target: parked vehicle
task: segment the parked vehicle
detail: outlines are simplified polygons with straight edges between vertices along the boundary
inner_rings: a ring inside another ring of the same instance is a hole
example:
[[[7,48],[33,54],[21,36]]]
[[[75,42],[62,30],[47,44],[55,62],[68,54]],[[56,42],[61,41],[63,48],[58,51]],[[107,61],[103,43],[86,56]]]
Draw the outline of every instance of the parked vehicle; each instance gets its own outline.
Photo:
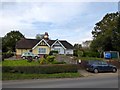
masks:
[[[39,57],[39,55],[36,55],[31,52],[26,52],[22,54],[21,57],[21,58],[26,59],[29,57],[32,57],[34,59],[38,59]]]
[[[117,70],[116,66],[109,64],[105,61],[95,60],[92,60],[88,61],[86,65],[86,69],[87,71],[91,71],[95,73],[102,72],[108,72],[109,71],[110,72],[114,72],[114,74]]]

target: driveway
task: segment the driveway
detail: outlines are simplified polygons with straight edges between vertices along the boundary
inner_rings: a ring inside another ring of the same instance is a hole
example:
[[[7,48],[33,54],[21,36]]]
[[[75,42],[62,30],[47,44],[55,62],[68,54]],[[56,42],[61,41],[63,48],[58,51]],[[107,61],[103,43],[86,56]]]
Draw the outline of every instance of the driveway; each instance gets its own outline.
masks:
[[[118,72],[120,71],[117,71],[116,73],[110,72],[105,73],[107,72],[104,73],[100,73],[94,74],[96,73],[89,72],[85,70],[78,70],[79,73],[86,77],[93,76],[98,76],[96,77],[103,76],[118,76]]]

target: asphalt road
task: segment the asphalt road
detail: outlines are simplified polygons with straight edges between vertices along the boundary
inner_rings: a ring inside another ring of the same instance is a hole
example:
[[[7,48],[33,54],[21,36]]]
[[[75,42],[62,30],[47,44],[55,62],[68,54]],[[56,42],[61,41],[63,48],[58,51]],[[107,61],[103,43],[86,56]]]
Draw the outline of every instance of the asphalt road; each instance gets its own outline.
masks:
[[[30,80],[26,80],[10,81],[3,81],[2,84],[2,88],[118,88],[118,75],[116,74],[107,74],[101,73],[103,74],[98,74],[91,76],[79,78],[74,78],[58,79],[46,79]]]

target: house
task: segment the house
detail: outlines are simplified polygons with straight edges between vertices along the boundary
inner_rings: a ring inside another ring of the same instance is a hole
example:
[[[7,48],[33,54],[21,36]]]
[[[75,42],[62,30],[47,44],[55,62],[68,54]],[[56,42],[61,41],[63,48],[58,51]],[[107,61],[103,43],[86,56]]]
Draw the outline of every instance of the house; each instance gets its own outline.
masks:
[[[35,54],[40,55],[41,58],[43,55],[49,54],[51,50],[54,50],[59,52],[59,54],[69,55],[73,55],[73,47],[70,43],[65,40],[57,40],[59,39],[55,40],[51,40],[48,38],[48,34],[47,37],[45,34],[44,38],[40,39],[31,39],[23,38],[16,43],[16,54],[17,58],[20,58],[21,54],[25,52],[31,51]]]
[[[83,42],[82,43],[82,47],[85,48],[90,48],[91,42],[91,40]]]

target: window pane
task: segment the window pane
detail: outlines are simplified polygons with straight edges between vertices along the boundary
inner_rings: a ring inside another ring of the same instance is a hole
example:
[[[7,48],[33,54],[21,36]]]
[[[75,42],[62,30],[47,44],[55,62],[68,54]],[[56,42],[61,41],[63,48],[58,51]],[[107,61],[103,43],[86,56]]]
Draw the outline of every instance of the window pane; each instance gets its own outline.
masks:
[[[39,54],[45,54],[46,52],[46,48],[39,48]]]

